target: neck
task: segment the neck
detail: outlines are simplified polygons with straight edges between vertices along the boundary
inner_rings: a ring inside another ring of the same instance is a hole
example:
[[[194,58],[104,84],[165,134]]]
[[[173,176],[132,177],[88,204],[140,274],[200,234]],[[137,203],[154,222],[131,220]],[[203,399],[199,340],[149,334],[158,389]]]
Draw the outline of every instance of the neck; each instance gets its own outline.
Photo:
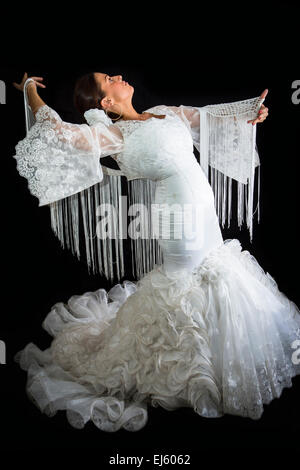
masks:
[[[137,112],[134,108],[131,103],[122,103],[122,118],[120,119],[127,120],[138,120],[142,118],[143,118],[144,115]]]

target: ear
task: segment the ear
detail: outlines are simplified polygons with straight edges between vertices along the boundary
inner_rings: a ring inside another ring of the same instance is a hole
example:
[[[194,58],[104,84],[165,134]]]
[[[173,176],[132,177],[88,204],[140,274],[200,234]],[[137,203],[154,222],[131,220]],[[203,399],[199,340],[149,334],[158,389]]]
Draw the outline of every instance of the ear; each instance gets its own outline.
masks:
[[[104,110],[105,108],[105,110],[112,106],[113,104],[111,99],[107,97],[104,97],[101,101],[101,105]]]

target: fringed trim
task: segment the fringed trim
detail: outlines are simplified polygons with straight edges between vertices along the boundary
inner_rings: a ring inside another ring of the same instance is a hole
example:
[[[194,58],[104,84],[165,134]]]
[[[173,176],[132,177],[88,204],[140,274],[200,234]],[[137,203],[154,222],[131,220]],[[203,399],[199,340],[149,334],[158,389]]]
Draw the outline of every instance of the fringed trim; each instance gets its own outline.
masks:
[[[81,207],[83,231],[84,231],[86,256],[89,274],[91,270],[94,273],[99,272],[105,276],[109,280],[113,281],[115,277],[119,280],[124,276],[124,262],[123,239],[122,235],[119,231],[120,225],[118,222],[121,218],[122,209],[121,186],[121,177],[104,175],[104,179],[100,182],[79,193],[50,204],[51,222],[51,226],[55,234],[61,242],[62,247],[71,249],[73,254],[80,260],[79,233],[80,229],[79,218],[79,206]],[[106,216],[97,208],[101,205],[103,209],[107,210],[107,227],[102,220],[97,225],[97,216]],[[112,261],[115,257],[116,261]]]
[[[152,209],[152,203],[154,200],[155,194],[156,182],[148,179],[134,179],[128,181],[128,190],[130,211],[129,214],[136,217],[138,212],[138,218],[135,219],[135,223],[130,222],[129,229],[129,234],[131,241],[132,265],[133,275],[139,279],[154,268],[155,264],[162,264],[163,260],[162,251],[158,243],[154,220],[155,215]],[[137,221],[139,226],[139,230],[137,230]],[[140,204],[140,206],[135,205]]]
[[[232,179],[237,183],[237,221],[240,228],[245,220],[248,228],[251,242],[253,238],[253,220],[254,214],[253,210],[255,182],[255,168],[260,165],[259,157],[256,148],[256,126],[250,125],[247,121],[256,117],[263,100],[258,97],[248,100],[217,105],[211,105],[200,108],[200,140],[199,144],[200,154],[200,164],[212,187],[215,198],[215,207],[220,223],[224,227],[226,218],[230,226],[232,214]],[[260,169],[258,169],[257,196],[258,220],[259,222],[260,176]]]
[[[236,186],[237,202],[237,220],[238,226],[241,230],[244,221],[247,221],[247,225],[249,229],[251,243],[253,239],[253,221],[255,213],[257,212],[257,223],[260,219],[260,164],[257,168],[257,176],[254,182],[254,185],[251,182],[247,184],[242,183],[231,178],[214,168],[210,166],[209,176],[209,180],[214,193],[215,205],[216,211],[221,225],[224,229],[227,219],[227,227],[230,226],[232,215],[232,202],[233,186]],[[257,195],[257,203],[256,208],[253,212],[253,193]],[[256,183],[256,190],[254,187]]]
[[[82,216],[82,223],[85,242],[85,248],[88,272],[101,273],[109,280],[120,280],[124,275],[124,241],[129,235],[131,240],[132,270],[133,276],[139,279],[154,268],[155,264],[162,264],[162,253],[154,230],[152,204],[155,194],[156,182],[149,180],[132,180],[128,181],[129,216],[135,216],[134,221],[130,222],[127,234],[127,205],[124,200],[127,196],[122,196],[121,185],[121,176],[113,176],[105,174],[103,180],[87,189],[69,197],[50,204],[51,226],[53,231],[60,241],[63,248],[71,249],[72,253],[80,260],[80,209]]]

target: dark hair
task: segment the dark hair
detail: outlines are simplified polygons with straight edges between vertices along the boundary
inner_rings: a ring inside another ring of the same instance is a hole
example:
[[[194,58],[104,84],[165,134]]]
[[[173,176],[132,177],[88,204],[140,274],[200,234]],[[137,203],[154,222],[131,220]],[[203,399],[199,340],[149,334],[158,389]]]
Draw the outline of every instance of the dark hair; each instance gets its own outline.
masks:
[[[74,90],[73,98],[73,102],[75,107],[82,116],[83,116],[86,111],[93,108],[103,109],[101,105],[101,100],[106,96],[99,85],[96,80],[93,72],[84,75],[77,79]],[[118,117],[118,115],[110,112],[109,116],[113,119]]]

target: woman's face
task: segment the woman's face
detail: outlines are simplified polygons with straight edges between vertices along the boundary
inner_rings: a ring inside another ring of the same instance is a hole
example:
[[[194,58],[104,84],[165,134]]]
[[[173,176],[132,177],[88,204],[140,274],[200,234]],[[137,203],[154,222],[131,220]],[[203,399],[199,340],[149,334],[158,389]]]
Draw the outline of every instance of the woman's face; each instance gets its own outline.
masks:
[[[123,81],[121,75],[113,76],[108,75],[103,73],[98,73],[98,72],[94,74],[96,80],[99,84],[101,86],[101,90],[105,93],[106,97],[110,99],[115,103],[121,103],[130,99],[131,99],[134,91],[134,88],[125,81]]]

